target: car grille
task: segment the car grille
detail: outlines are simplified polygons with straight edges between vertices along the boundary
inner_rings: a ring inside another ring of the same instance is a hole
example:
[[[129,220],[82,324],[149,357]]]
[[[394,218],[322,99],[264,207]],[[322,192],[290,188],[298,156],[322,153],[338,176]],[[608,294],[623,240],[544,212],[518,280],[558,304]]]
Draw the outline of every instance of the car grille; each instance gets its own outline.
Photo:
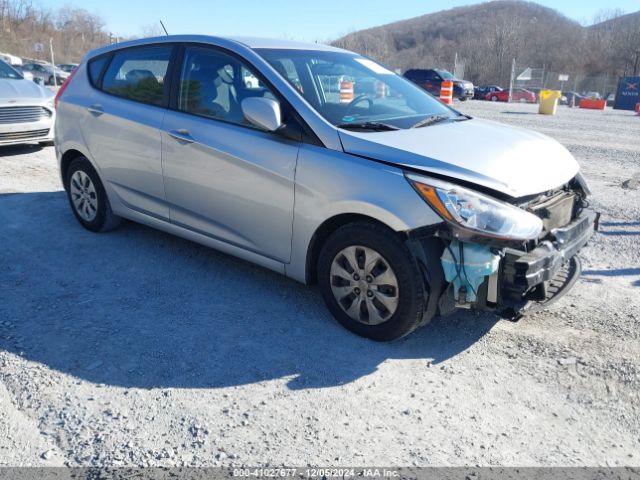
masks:
[[[4,141],[13,140],[23,140],[27,141],[33,139],[39,139],[45,137],[49,134],[49,129],[38,130],[21,132],[14,132],[0,133],[0,142]]]
[[[52,115],[51,111],[41,106],[13,106],[9,107],[0,107],[0,124],[6,124],[23,123],[36,122],[51,117]]]

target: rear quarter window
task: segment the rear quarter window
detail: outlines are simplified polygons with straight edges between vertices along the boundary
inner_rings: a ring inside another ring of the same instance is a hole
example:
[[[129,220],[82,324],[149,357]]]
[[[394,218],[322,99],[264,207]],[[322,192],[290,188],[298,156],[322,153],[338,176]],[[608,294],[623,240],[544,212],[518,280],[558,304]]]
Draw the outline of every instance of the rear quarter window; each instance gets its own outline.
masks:
[[[89,61],[88,66],[88,72],[90,81],[93,86],[97,87],[100,76],[102,72],[110,57],[109,55],[102,55],[104,56],[97,57]]]
[[[149,47],[133,48],[114,53],[111,61],[103,77],[101,89],[106,92],[123,98],[153,105],[161,106],[164,102],[164,95],[165,79],[168,69],[172,50],[172,46],[155,46]]]

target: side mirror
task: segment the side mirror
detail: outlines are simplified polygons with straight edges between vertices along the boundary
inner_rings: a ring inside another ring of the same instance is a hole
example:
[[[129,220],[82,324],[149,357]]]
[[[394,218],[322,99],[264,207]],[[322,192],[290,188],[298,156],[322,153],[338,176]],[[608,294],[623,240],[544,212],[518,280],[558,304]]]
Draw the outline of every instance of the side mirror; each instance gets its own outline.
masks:
[[[282,126],[281,117],[281,112],[279,103],[273,99],[258,97],[245,98],[241,103],[241,108],[244,115],[252,124],[271,132],[278,130]]]
[[[33,80],[35,83],[39,85],[42,84],[42,79],[38,77],[34,77]]]

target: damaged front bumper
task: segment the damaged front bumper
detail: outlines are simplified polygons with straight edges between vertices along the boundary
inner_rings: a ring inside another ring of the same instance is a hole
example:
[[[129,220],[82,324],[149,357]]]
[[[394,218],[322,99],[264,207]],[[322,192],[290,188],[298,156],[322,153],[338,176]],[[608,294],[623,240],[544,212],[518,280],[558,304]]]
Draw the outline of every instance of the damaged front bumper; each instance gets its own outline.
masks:
[[[504,280],[506,289],[513,292],[518,296],[541,283],[552,279],[560,269],[565,262],[575,256],[578,252],[590,239],[597,227],[599,214],[590,210],[585,210],[582,215],[565,227],[552,230],[553,241],[547,240],[541,243],[537,248],[527,253],[507,251],[505,256],[504,271]]]
[[[441,314],[447,314],[456,308],[472,308],[495,311],[508,319],[518,318],[522,312],[543,308],[564,295],[579,277],[581,270],[577,254],[598,228],[599,213],[589,209],[583,209],[579,216],[566,226],[553,229],[545,240],[528,252],[511,248],[485,247],[488,255],[500,256],[500,264],[479,282],[475,277],[476,271],[483,272],[474,268],[470,276],[464,267],[465,261],[464,257],[460,258],[450,247],[446,247],[442,260],[446,275],[452,261],[460,263],[455,272],[447,278],[450,284],[440,298],[439,305]],[[454,240],[450,245],[458,246],[458,242]],[[464,247],[459,254],[464,255]],[[473,294],[468,295],[470,287]],[[478,246],[464,243],[462,245]],[[455,281],[451,281],[455,274]],[[463,281],[459,281],[462,275]]]

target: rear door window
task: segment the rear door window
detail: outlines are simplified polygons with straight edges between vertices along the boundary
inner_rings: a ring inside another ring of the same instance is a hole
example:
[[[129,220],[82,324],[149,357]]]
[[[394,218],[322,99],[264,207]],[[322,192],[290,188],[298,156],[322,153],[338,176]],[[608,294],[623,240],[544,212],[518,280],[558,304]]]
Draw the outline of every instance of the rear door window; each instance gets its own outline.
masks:
[[[158,106],[165,105],[165,78],[167,74],[173,46],[167,45],[126,49],[115,53],[111,62],[104,75],[101,89],[106,92],[127,99]]]

